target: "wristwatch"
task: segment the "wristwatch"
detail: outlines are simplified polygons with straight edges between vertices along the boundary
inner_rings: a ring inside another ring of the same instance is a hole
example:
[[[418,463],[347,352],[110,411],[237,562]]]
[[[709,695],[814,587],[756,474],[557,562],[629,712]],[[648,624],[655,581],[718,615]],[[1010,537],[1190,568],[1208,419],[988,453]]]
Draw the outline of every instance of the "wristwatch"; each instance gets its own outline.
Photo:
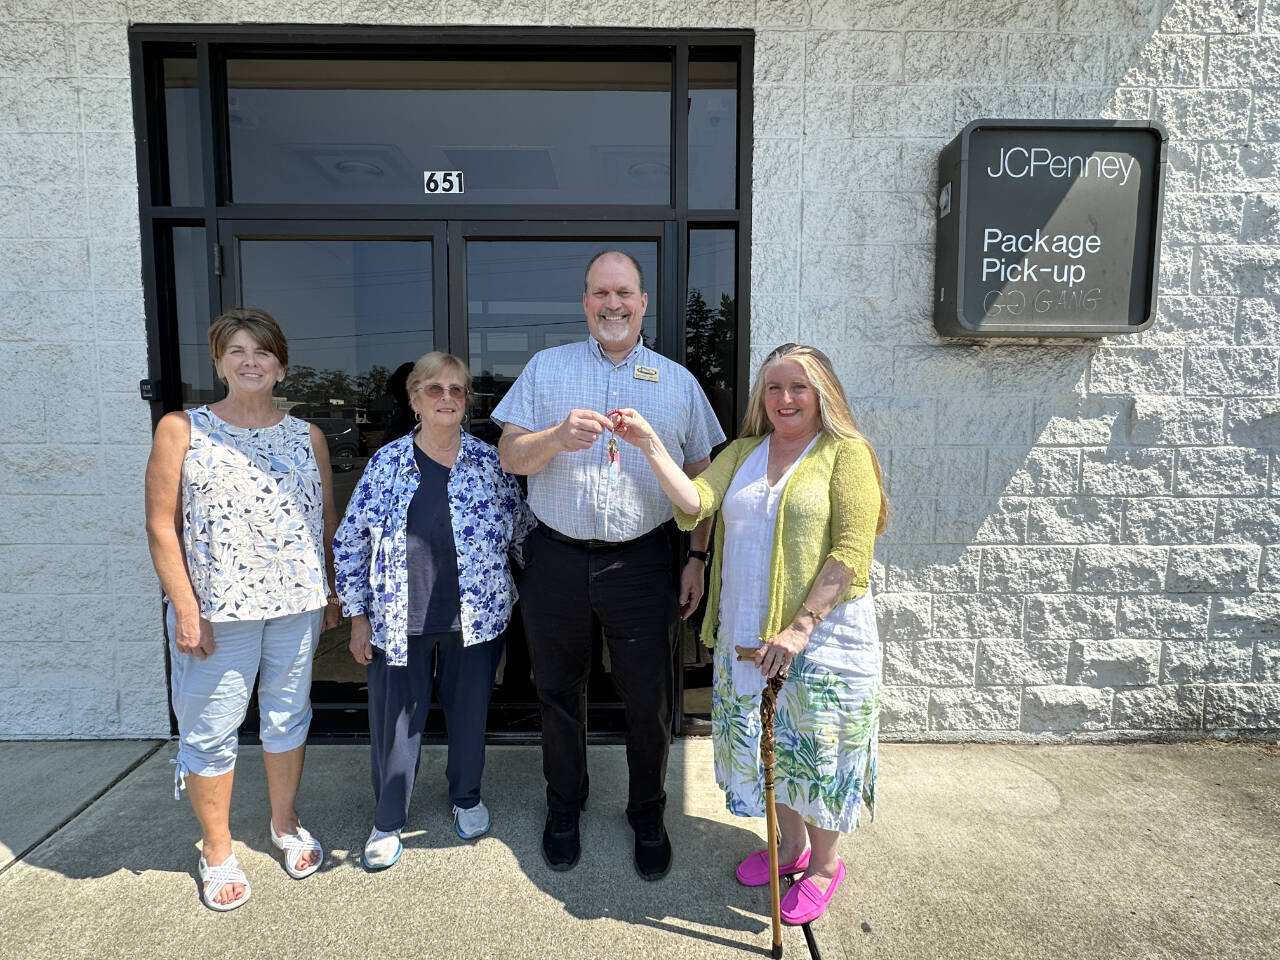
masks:
[[[697,559],[702,561],[705,563],[709,562],[710,552],[705,550],[697,550],[689,549],[686,554],[686,559]]]

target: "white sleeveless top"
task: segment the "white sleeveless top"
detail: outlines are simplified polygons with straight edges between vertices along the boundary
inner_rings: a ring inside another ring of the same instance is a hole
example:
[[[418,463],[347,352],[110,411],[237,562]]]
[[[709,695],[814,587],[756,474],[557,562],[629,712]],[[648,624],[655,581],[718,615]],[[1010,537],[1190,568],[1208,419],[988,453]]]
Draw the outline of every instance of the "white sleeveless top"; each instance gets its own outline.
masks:
[[[720,635],[727,643],[754,648],[762,644],[761,628],[767,616],[774,536],[779,503],[792,474],[817,441],[816,436],[773,486],[768,484],[767,471],[770,441],[767,437],[745,460],[731,482],[721,507],[724,529],[720,607]],[[844,671],[845,675],[874,680],[880,676],[881,658],[873,598],[869,589],[865,594],[837,605],[813,630],[803,653],[807,660]],[[763,686],[758,669],[751,663],[734,662],[735,684]]]
[[[188,411],[192,433],[182,469],[184,540],[189,576],[203,617],[213,622],[268,619],[318,609],[326,604],[322,483],[311,445],[308,423],[288,415],[277,425],[259,429],[233,427],[204,406]]]
[[[791,475],[816,441],[816,436],[773,485],[768,484],[767,470],[771,439],[767,438],[750,453],[733,478],[721,506],[724,528],[719,633],[728,643],[750,647],[762,645],[761,629],[767,615],[774,534],[779,503]]]

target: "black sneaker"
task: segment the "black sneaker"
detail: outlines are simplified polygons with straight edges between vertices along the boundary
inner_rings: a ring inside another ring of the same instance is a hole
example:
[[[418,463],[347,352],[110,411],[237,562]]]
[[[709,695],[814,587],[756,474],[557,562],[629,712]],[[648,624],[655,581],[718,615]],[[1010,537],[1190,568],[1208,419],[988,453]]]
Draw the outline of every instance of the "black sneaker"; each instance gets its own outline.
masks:
[[[544,859],[551,869],[557,871],[568,871],[577,864],[580,854],[579,813],[575,811],[563,811],[549,810],[542,840],[542,851]]]
[[[655,881],[662,878],[669,872],[672,861],[672,847],[662,820],[658,819],[652,822],[635,825],[634,863],[637,871],[642,878],[649,881]]]

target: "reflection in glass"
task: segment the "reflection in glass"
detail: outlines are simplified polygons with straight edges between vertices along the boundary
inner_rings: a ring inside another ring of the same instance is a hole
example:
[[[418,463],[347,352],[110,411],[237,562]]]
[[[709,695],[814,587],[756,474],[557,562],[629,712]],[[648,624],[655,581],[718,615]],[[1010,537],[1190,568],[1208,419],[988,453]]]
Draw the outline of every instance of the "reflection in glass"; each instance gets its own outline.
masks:
[[[385,427],[399,412],[386,384],[398,367],[433,349],[432,246],[429,240],[301,239],[275,240],[244,239],[239,242],[241,303],[266,310],[278,319],[290,345],[287,375],[275,390],[277,406],[320,427],[325,436],[332,464],[336,507],[340,517],[371,453],[384,441]],[[313,698],[323,700],[343,696],[327,683],[364,683],[364,671],[347,653],[348,627],[345,623],[323,635],[315,659]]]
[[[205,229],[201,227],[173,227],[170,232],[171,239],[174,310],[178,339],[183,408],[188,409],[220,399],[226,391],[215,375],[209,355],[207,331],[211,320],[208,287]]]
[[[642,267],[650,301],[640,334],[649,347],[657,343],[657,276],[658,246],[657,242],[575,241],[502,241],[472,240],[467,244],[467,286],[470,365],[475,393],[471,431],[487,441],[495,444],[499,433],[487,417],[521,372],[528,359],[540,349],[586,339],[588,332],[582,305],[584,271],[592,256],[604,249],[620,249],[636,258]]]
[[[233,59],[227,63],[232,185],[236,202],[397,203],[670,203],[670,63],[529,61],[300,60]],[[465,194],[425,193],[426,171],[463,171]]]
[[[297,416],[319,423],[328,433],[342,422],[359,429],[359,451],[371,451],[383,442],[382,430],[395,405],[387,390],[388,377],[403,363],[410,362],[433,347],[431,245],[429,241],[327,240],[242,240],[240,244],[242,303],[265,309],[278,319],[290,343],[290,361],[287,376],[276,390],[277,404]]]
[[[689,157],[688,178],[689,188],[688,205],[690,209],[732,209],[737,207],[737,170],[736,166],[738,123],[737,62],[712,62],[692,60],[689,65],[689,108],[688,125]]]
[[[685,316],[686,340],[686,365],[704,389],[727,436],[735,436],[738,432],[734,417],[733,391],[736,332],[735,231],[731,229],[691,229],[689,244],[688,291]]]
[[[202,161],[196,64],[195,58],[166,58],[163,62],[165,127],[167,143],[167,173],[168,197],[157,197],[159,202],[175,205],[197,205],[203,203]],[[167,182],[163,176],[159,182]]]

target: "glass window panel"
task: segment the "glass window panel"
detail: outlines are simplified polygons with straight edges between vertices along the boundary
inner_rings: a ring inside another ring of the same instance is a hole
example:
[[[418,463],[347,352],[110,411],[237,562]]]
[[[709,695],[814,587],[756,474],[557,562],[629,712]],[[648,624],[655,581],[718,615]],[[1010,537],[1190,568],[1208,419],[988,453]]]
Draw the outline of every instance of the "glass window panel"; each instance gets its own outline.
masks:
[[[159,196],[159,202],[175,205],[200,205],[203,201],[202,152],[200,129],[196,63],[194,58],[166,58],[163,62],[165,127],[167,144],[167,172],[168,196]],[[160,182],[165,183],[167,178],[161,177]]]
[[[734,417],[733,388],[735,380],[735,346],[737,337],[735,272],[736,246],[735,229],[691,229],[689,246],[688,290],[685,319],[686,365],[703,387],[727,436],[735,436],[738,432]]]
[[[690,61],[689,68],[689,113],[688,122],[689,164],[688,177],[689,189],[688,204],[691,209],[732,209],[737,207],[737,141],[738,125],[737,62]]]
[[[209,355],[207,333],[211,318],[209,298],[206,235],[204,227],[173,227],[171,231],[173,305],[178,334],[180,375],[182,384],[182,403],[185,410],[222,398],[225,392],[215,375]]]
[[[671,64],[647,62],[330,60],[230,60],[227,65],[233,195],[237,202],[392,203],[554,203],[669,204]],[[462,171],[464,193],[424,193],[425,171]]]
[[[276,391],[277,402],[295,415],[318,422],[327,430],[336,419],[358,426],[361,459],[382,443],[394,398],[387,395],[387,378],[400,366],[433,349],[434,341],[431,242],[427,240],[314,239],[245,240],[239,242],[242,304],[265,309],[278,319],[291,346],[288,375]]]
[[[498,241],[474,240],[467,244],[467,286],[470,364],[475,394],[471,430],[479,437],[495,444],[500,433],[487,417],[518,376],[528,359],[540,349],[586,339],[588,332],[582,304],[585,267],[592,257],[603,249],[619,249],[635,257],[641,266],[649,299],[640,335],[649,347],[657,343],[657,284],[658,242],[622,242],[603,240]]]
[[[412,412],[406,420],[387,384],[395,371],[433,348],[432,247],[430,240],[314,239],[240,240],[241,303],[269,311],[280,323],[290,345],[287,377],[275,388],[276,405],[319,426],[326,439],[333,469],[334,498],[341,517],[370,454],[395,435],[406,434],[413,424]],[[366,672],[348,654],[348,623],[323,634],[315,655],[313,697],[324,699],[340,696],[331,684],[363,684]]]

